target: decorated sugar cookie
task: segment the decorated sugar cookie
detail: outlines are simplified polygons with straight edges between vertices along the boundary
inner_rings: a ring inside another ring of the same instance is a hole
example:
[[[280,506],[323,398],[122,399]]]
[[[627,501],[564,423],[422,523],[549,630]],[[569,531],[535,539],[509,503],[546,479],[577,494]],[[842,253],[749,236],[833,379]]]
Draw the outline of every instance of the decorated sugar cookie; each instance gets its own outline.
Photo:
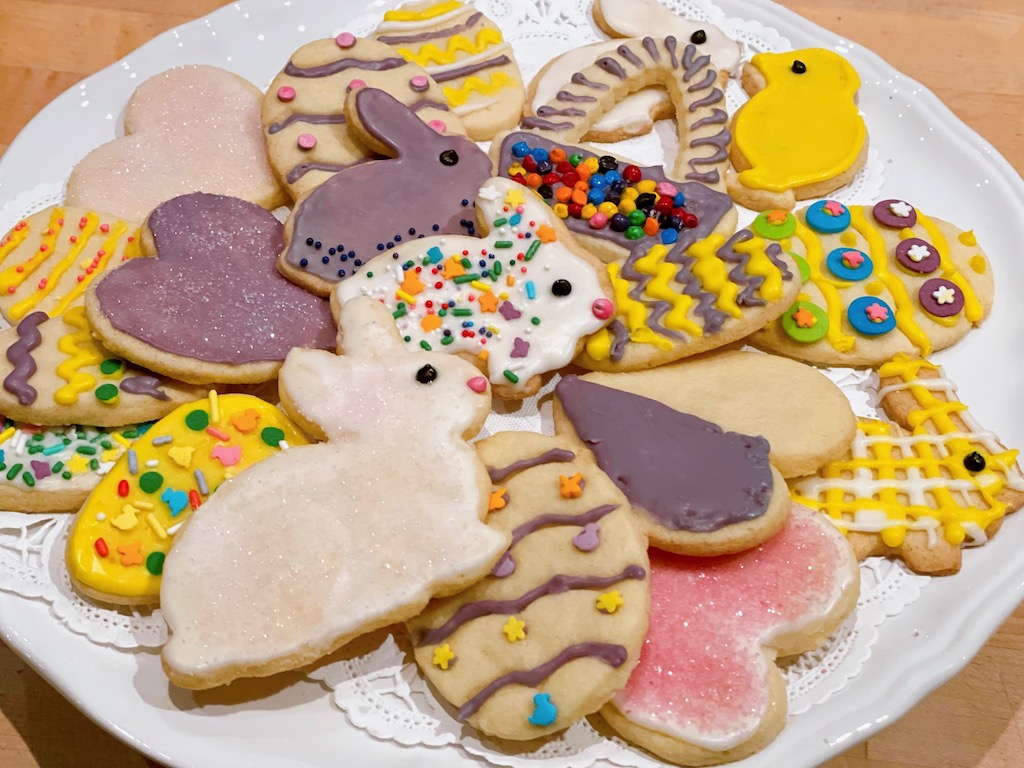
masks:
[[[396,319],[400,334],[411,346],[467,355],[487,372],[497,395],[522,398],[540,387],[540,375],[567,365],[581,348],[582,338],[604,326],[614,310],[602,264],[574,243],[565,228],[539,196],[508,179],[492,178],[485,182],[476,196],[476,213],[487,235],[480,238],[454,235],[413,240],[390,251],[391,260],[382,258],[336,288],[335,297],[340,304],[362,294],[381,300]]]
[[[799,654],[821,646],[854,608],[861,588],[857,564],[848,544],[821,516],[795,504],[783,530],[766,542],[741,554],[714,558],[692,558],[651,550],[651,620],[639,663],[625,686],[600,713],[617,733],[664,759],[680,765],[711,765],[742,759],[770,744],[785,724],[787,699],[784,681],[774,661],[776,657]]]
[[[269,166],[259,116],[261,93],[254,85],[235,74],[213,66],[197,65],[172,68],[145,81],[133,94],[125,110],[125,136],[96,148],[76,165],[67,184],[66,205],[99,209],[130,221],[141,222],[157,205],[177,196],[198,191],[235,196],[271,209],[285,200]]]
[[[522,78],[512,50],[497,25],[469,3],[452,0],[417,0],[385,12],[381,23],[374,34],[377,40],[388,45],[405,59],[425,68],[434,81],[439,84],[451,111],[461,119],[469,137],[477,141],[490,140],[498,131],[510,129],[518,122],[525,94]]]
[[[887,199],[870,206],[846,206],[834,200],[819,201],[793,214],[781,210],[760,214],[753,224],[754,231],[776,242],[798,260],[805,283],[795,303],[777,320],[752,336],[751,342],[765,349],[820,365],[875,366],[902,352],[923,357],[953,344],[988,317],[994,292],[991,268],[973,233],[927,216],[905,200]]]
[[[107,348],[164,375],[199,384],[215,382],[252,383],[271,380],[292,347],[334,348],[335,329],[328,304],[282,278],[274,263],[284,246],[282,225],[271,213],[237,198],[197,193],[179,197],[160,205],[145,222],[144,247],[154,257],[133,260],[90,286],[85,307],[89,323]]]
[[[782,475],[770,465],[767,439],[728,431],[704,419],[672,408],[660,401],[567,374],[555,386],[555,431],[578,444],[578,451],[591,451],[598,465],[625,494],[653,546],[682,554],[708,556],[739,552],[763,542],[779,530],[789,512],[789,493]]]
[[[824,196],[850,182],[866,160],[868,143],[866,126],[857,109],[855,97],[860,81],[857,73],[845,58],[830,50],[812,48],[782,53],[761,53],[754,56],[744,72],[743,86],[752,97],[733,116],[730,158],[738,174],[729,178],[729,192],[738,203],[754,210],[792,209],[798,200]]]
[[[36,311],[24,317],[15,327],[0,331],[0,381],[0,413],[34,424],[61,425],[82,423],[103,426],[116,426],[158,419],[179,405],[202,396],[202,388],[155,375],[115,355],[92,336],[83,305],[75,305],[60,316],[48,317],[43,311]]]
[[[363,88],[351,94],[346,103],[348,126],[370,148],[387,157],[375,161],[358,164],[341,171],[298,201],[285,227],[286,246],[280,255],[279,268],[286,277],[318,295],[327,296],[335,284],[346,279],[379,257],[390,260],[389,252],[401,243],[422,236],[473,232],[475,219],[471,204],[481,183],[492,175],[489,157],[465,137],[443,135],[423,123],[413,111],[381,89]],[[367,200],[392,202],[367,209]]]
[[[635,524],[626,499],[592,461],[567,449],[568,441],[526,432],[505,432],[475,444],[493,479],[488,524],[511,534],[512,544],[486,578],[460,594],[431,602],[423,613],[408,623],[418,664],[437,691],[459,709],[458,717],[491,736],[518,740],[531,739],[561,730],[597,709],[626,681],[637,660],[647,624],[647,541]]]
[[[901,558],[912,570],[933,575],[946,575],[960,571],[963,546],[984,544],[998,529],[1004,516],[1024,505],[1024,478],[1017,463],[1018,451],[1007,449],[992,432],[984,429],[957,398],[955,384],[944,377],[942,369],[923,360],[901,355],[879,367],[881,404],[895,423],[862,420],[847,456],[823,467],[816,475],[793,483],[794,499],[824,513],[849,536],[859,557],[883,555]]]
[[[33,311],[41,311],[53,316],[59,316],[72,307],[82,305],[87,286],[105,271],[140,254],[138,225],[82,208],[56,206],[33,214],[19,221],[0,241],[0,312],[7,321],[14,324]]]
[[[478,431],[491,407],[487,382],[470,363],[449,355],[409,350],[399,338],[382,304],[365,298],[352,301],[341,316],[341,357],[321,350],[294,349],[285,362],[279,380],[283,407],[307,432],[327,442],[283,451],[225,485],[196,512],[165,562],[160,604],[172,636],[163,651],[163,665],[172,683],[189,688],[210,688],[240,677],[263,676],[306,665],[365,632],[415,616],[433,596],[455,593],[486,574],[509,544],[508,534],[483,524],[491,492],[486,470],[466,440]]]
[[[45,428],[4,419],[0,431],[0,509],[25,512],[60,512],[77,510],[123,452],[146,431],[149,425],[133,425],[114,430],[85,426]]]
[[[346,92],[364,87],[383,89],[409,108],[421,121],[442,134],[465,134],[460,117],[450,110],[440,87],[424,68],[403,58],[391,47],[370,39],[357,38],[346,31],[334,38],[318,40],[305,44],[294,52],[283,70],[272,81],[263,100],[262,115],[270,161],[278,177],[294,199],[302,197],[338,171],[372,158],[372,153],[360,141],[359,134],[349,128],[344,109]]]
[[[181,528],[221,485],[248,467],[290,447],[308,444],[306,438],[280,410],[254,396],[236,394],[218,396],[213,390],[207,399],[184,404],[152,426],[146,434],[126,451],[90,495],[75,520],[68,540],[67,565],[75,587],[91,598],[115,604],[155,604],[159,600],[162,565]]]
[[[734,211],[729,197],[698,182],[672,182],[662,167],[644,167],[531,133],[517,132],[492,145],[499,173],[522,181],[547,199],[555,213],[587,248],[606,261],[616,307],[614,321],[590,337],[576,362],[588,368],[612,371],[631,371],[660,365],[718,347],[744,337],[780,316],[800,291],[796,264],[780,245],[744,229],[731,235]]]

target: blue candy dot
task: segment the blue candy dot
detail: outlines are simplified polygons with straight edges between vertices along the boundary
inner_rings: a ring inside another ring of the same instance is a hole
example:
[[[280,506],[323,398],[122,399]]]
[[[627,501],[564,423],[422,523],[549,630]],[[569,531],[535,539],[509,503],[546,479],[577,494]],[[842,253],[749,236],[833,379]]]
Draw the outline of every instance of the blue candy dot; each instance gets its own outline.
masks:
[[[825,210],[825,205],[834,201],[822,200],[811,205],[807,210],[805,215],[808,226],[819,233],[832,234],[842,232],[850,226],[851,220],[850,213],[846,206],[841,206],[842,210],[838,215],[832,215]]]
[[[827,266],[834,275],[842,280],[857,281],[865,279],[873,273],[873,263],[868,254],[853,248],[840,247],[832,250],[828,255],[826,261]],[[847,253],[856,253],[864,258],[858,267],[849,267],[842,257]]]
[[[848,309],[848,319],[855,330],[862,335],[871,336],[878,336],[892,331],[896,326],[896,319],[890,306],[884,301],[878,298],[870,296],[864,296],[856,299],[851,303]],[[868,307],[877,304],[887,310],[887,318],[879,322],[872,321],[867,314]]]
[[[530,146],[524,141],[514,143],[511,150],[514,157],[521,158],[530,153]]]

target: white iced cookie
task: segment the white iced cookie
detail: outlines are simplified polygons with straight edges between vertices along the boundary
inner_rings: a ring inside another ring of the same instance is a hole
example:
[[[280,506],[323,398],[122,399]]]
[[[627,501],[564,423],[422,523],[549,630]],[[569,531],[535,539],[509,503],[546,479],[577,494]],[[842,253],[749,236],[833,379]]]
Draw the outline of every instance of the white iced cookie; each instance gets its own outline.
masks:
[[[610,283],[603,265],[574,243],[564,226],[543,199],[511,179],[491,178],[482,185],[475,204],[479,223],[486,234],[481,238],[455,235],[408,240],[391,250],[393,261],[382,257],[354,276],[339,283],[331,300],[347,312],[346,302],[363,295],[379,299],[395,316],[400,334],[414,348],[458,353],[475,360],[487,373],[498,397],[521,398],[539,389],[540,375],[566,366],[582,348],[582,338],[606,326],[613,310]]]
[[[191,689],[210,688],[240,677],[264,676],[310,663],[361,634],[416,615],[432,596],[455,593],[486,574],[508,545],[508,535],[483,525],[491,489],[486,469],[466,440],[478,431],[491,407],[488,386],[472,365],[451,355],[414,353],[401,342],[384,306],[365,298],[346,307],[339,338],[345,354],[339,357],[322,350],[293,349],[280,372],[282,406],[308,433],[327,442],[287,449],[227,482],[197,510],[165,562],[160,602],[172,637],[163,650],[163,665],[172,683]]]

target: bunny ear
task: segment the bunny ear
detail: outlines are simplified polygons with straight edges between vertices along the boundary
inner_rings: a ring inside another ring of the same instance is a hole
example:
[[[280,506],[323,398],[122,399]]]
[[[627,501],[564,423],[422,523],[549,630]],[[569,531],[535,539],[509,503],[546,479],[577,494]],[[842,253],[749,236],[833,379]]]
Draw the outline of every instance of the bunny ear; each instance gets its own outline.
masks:
[[[348,356],[376,357],[389,352],[405,350],[405,346],[390,311],[379,301],[363,296],[358,296],[343,304],[341,308],[338,338],[338,350]]]
[[[379,89],[364,87],[350,93],[346,103],[346,115],[350,125],[356,126],[362,140],[372,149],[380,153],[393,157],[420,149],[425,142],[433,142],[438,134],[419,119],[413,111],[388,93]]]

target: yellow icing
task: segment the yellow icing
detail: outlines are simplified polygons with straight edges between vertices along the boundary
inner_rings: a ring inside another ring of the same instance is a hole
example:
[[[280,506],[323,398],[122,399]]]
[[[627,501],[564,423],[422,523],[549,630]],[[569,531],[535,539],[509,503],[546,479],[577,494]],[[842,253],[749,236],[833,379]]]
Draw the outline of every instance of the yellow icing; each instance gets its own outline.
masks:
[[[27,219],[19,222],[19,225],[9,230],[4,239],[0,243],[0,264],[28,237],[30,229],[29,221]]]
[[[982,319],[983,309],[970,284],[957,269],[951,258],[947,241],[939,227],[921,212],[917,210],[917,221],[927,232],[928,238],[939,254],[942,276],[959,287],[964,299],[964,315],[971,323],[976,323]],[[955,316],[949,319],[955,320]]]
[[[442,90],[449,104],[454,107],[462,106],[472,97],[473,93],[478,93],[484,96],[490,96],[496,94],[502,89],[516,84],[516,80],[505,72],[498,71],[486,79],[475,75],[467,78],[460,87],[443,87]]]
[[[58,404],[69,406],[78,402],[79,395],[91,389],[96,384],[96,377],[81,370],[84,366],[98,366],[106,357],[99,345],[92,336],[90,327],[85,315],[84,305],[70,308],[63,316],[63,322],[76,330],[61,337],[57,343],[57,349],[68,357],[56,367],[56,375],[68,382],[54,393],[54,399]]]
[[[847,287],[849,283],[828,277],[823,270],[823,263],[825,259],[820,241],[815,233],[803,223],[802,219],[796,218],[796,235],[804,246],[805,257],[810,273],[810,282],[818,288],[826,303],[826,312],[829,322],[826,338],[833,347],[840,351],[849,351],[857,341],[855,337],[843,332],[844,308],[840,290]],[[848,246],[855,246],[856,240]]]
[[[814,48],[784,53],[762,53],[754,56],[750,63],[764,76],[766,87],[754,95],[738,112],[734,121],[733,142],[751,167],[739,174],[739,181],[745,187],[779,192],[816,183],[841,175],[852,167],[866,142],[866,128],[853,98],[861,82],[856,71],[844,58],[829,50]],[[805,62],[807,69],[802,75],[790,71],[794,60]]]
[[[483,52],[493,45],[501,43],[503,39],[501,33],[496,29],[488,27],[481,29],[474,40],[462,35],[454,35],[448,41],[447,45],[443,49],[429,42],[416,50],[408,48],[398,48],[398,52],[402,57],[423,67],[433,64],[446,65],[455,62],[460,52],[473,56]]]
[[[127,454],[122,455],[85,502],[72,527],[67,548],[67,566],[75,580],[96,592],[135,602],[157,602],[161,577],[147,570],[146,559],[155,552],[165,555],[172,545],[178,525],[188,520],[192,508],[188,502],[178,515],[172,515],[171,505],[161,497],[169,489],[187,494],[200,487],[195,472],[201,469],[211,494],[228,477],[282,449],[264,442],[262,431],[270,426],[281,430],[289,446],[305,445],[309,441],[279,409],[251,395],[229,394],[218,397],[218,420],[212,421],[209,398],[183,405],[158,422],[132,445],[137,462],[137,474],[130,474]],[[211,454],[217,446],[228,448],[242,447],[237,463],[227,466]],[[218,436],[205,429],[194,430],[186,425],[186,415],[201,410],[210,420],[209,426]],[[120,548],[130,549],[141,543],[141,563],[123,566],[117,554]],[[152,471],[162,476],[161,486],[151,493],[143,491],[139,480]],[[240,422],[247,427],[252,418],[251,410],[257,415],[256,427],[241,431],[234,424],[236,415],[247,414]],[[109,554],[101,557],[95,543],[102,537]],[[120,496],[117,488],[123,479],[129,484],[128,496]],[[154,439],[170,435],[172,442],[154,446]],[[191,450],[188,463],[173,459],[182,456],[182,449]],[[155,467],[146,466],[152,459],[158,462]]]
[[[699,337],[703,335],[703,329],[688,318],[689,310],[693,302],[692,298],[673,289],[670,282],[679,271],[678,266],[663,261],[669,249],[659,244],[651,248],[646,255],[636,261],[635,267],[638,272],[652,276],[645,289],[645,293],[654,299],[668,301],[673,307],[664,317],[663,322],[666,327],[683,331],[692,336]]]
[[[463,6],[458,0],[450,0],[436,4],[419,11],[405,10],[390,10],[384,13],[384,21],[399,22],[411,22],[428,20],[451,12]]]
[[[26,314],[38,304],[41,299],[48,295],[55,289],[64,273],[75,264],[99,225],[99,220],[96,214],[90,212],[85,215],[86,225],[80,229],[76,241],[65,256],[59,260],[45,279],[45,285],[41,282],[39,288],[27,297],[16,303],[9,309],[9,315],[14,320],[18,320]]]
[[[958,236],[958,239],[960,243],[968,247],[973,247],[977,245],[977,239],[972,230],[962,231]]]
[[[49,218],[47,229],[44,233],[41,245],[46,247],[36,250],[31,257],[22,263],[9,267],[0,273],[0,291],[5,292],[20,285],[37,269],[39,265],[48,259],[52,253],[64,221],[64,210],[60,208],[54,208]]]
[[[672,348],[672,342],[654,332],[646,323],[647,307],[642,303],[631,298],[629,294],[631,283],[620,277],[619,265],[612,263],[607,268],[612,284],[617,313],[625,316],[625,324],[632,342],[650,344],[666,351]]]
[[[101,248],[106,255],[98,258],[96,264],[91,273],[84,268],[82,277],[49,314],[53,316],[57,316],[66,311],[71,304],[82,295],[92,281],[106,270],[121,237],[127,230],[127,225],[123,222],[118,222],[110,227],[110,235],[104,242]],[[138,245],[138,229],[133,239],[126,248],[124,259],[133,258],[139,254]],[[130,250],[133,254],[129,255]]]
[[[978,274],[983,274],[987,271],[987,266],[985,258],[981,254],[977,254],[970,259],[970,266],[972,270]]]

